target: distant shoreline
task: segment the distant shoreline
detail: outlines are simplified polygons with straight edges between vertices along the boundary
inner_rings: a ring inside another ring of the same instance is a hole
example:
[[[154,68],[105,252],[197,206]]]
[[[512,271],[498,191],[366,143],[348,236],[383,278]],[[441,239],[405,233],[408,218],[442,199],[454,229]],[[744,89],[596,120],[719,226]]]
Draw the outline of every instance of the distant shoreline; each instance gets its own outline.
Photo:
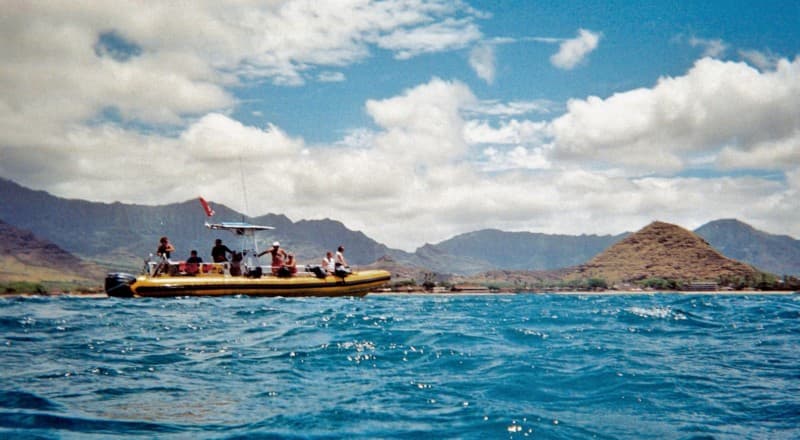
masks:
[[[536,295],[591,296],[657,295],[711,295],[728,296],[761,295],[791,295],[800,294],[798,291],[623,291],[608,290],[604,291],[541,291],[519,292],[438,292],[412,291],[406,292],[400,291],[378,292],[370,292],[368,296],[416,295],[417,296],[473,296],[512,295]]]
[[[664,291],[618,291],[614,290],[598,291],[553,291],[501,292],[467,291],[462,292],[456,291],[444,291],[430,292],[415,290],[413,291],[389,291],[371,292],[366,296],[483,296],[506,295],[543,295],[566,296],[636,296],[647,295],[722,296],[781,296],[800,295],[800,291]],[[109,298],[104,292],[79,293],[75,292],[51,293],[35,293],[16,292],[12,293],[0,293],[0,298],[29,297],[67,297],[100,299]]]

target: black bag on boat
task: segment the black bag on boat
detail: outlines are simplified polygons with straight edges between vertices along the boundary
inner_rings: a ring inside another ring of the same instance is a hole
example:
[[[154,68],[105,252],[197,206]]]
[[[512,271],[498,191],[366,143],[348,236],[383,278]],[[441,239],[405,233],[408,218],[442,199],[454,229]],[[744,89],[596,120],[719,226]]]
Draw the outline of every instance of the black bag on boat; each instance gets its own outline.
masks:
[[[322,267],[318,265],[314,265],[312,266],[307,266],[307,271],[314,273],[316,277],[323,279],[326,277],[326,273],[322,268]]]
[[[255,279],[261,278],[262,274],[263,274],[262,269],[259,265],[257,267],[250,269],[247,274],[247,277],[252,278],[257,278]]]

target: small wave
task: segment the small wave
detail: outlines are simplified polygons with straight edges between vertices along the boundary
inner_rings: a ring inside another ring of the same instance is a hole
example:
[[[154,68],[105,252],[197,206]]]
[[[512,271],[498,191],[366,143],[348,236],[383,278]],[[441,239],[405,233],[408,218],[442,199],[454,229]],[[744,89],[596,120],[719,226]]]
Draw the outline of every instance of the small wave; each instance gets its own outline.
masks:
[[[358,300],[330,298],[314,299],[199,298],[171,300],[115,301],[79,300],[1,301],[3,378],[0,390],[0,437],[100,438],[117,437],[168,438],[412,438],[524,438],[680,438],[704,433],[733,438],[798,438],[796,394],[798,355],[795,342],[800,331],[799,307],[794,298],[662,295],[584,297],[548,295],[443,296],[386,296]]]
[[[159,387],[154,387],[143,388],[137,387],[124,387],[106,388],[95,390],[95,394],[106,397],[111,396],[122,396],[144,394],[149,393],[153,393],[176,394],[186,392],[185,389],[177,387]]]
[[[679,311],[673,311],[671,307],[667,306],[658,306],[644,307],[634,306],[627,309],[628,312],[639,317],[644,318],[684,320],[687,319],[686,315]]]
[[[529,336],[533,337],[537,339],[545,340],[549,338],[549,334],[545,332],[538,330],[524,328],[522,329],[515,329],[515,332],[524,336]]]
[[[47,399],[34,394],[22,391],[0,391],[0,407],[16,409],[29,409],[45,411],[52,411],[57,410],[59,406]]]
[[[143,365],[165,365],[178,363],[183,362],[189,360],[187,357],[180,353],[174,352],[168,352],[166,353],[150,354],[139,357],[139,362]]]
[[[19,430],[20,429],[64,431],[77,433],[113,435],[151,434],[179,432],[182,428],[169,424],[129,421],[110,420],[69,417],[60,415],[25,412],[0,412],[0,426]]]
[[[120,371],[112,368],[100,367],[93,367],[87,370],[91,374],[97,375],[108,376],[120,376]]]
[[[250,319],[264,318],[268,317],[279,316],[283,313],[280,309],[269,307],[261,307],[263,308],[254,309],[240,310],[236,311],[234,315],[239,318]]]

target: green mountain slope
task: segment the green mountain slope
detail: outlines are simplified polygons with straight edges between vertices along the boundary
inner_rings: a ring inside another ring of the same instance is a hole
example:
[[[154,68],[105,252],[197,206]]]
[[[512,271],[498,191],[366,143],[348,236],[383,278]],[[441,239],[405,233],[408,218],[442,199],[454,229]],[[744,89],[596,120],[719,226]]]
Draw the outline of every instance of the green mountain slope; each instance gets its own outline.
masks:
[[[253,223],[274,226],[276,230],[260,234],[259,245],[262,249],[278,239],[285,248],[295,253],[301,263],[318,263],[325,252],[343,244],[348,258],[353,265],[365,265],[388,256],[395,264],[419,268],[425,272],[472,274],[494,270],[548,270],[575,266],[586,262],[628,235],[552,235],[523,232],[507,232],[491,229],[462,234],[436,244],[428,244],[411,253],[389,248],[358,231],[352,231],[340,222],[331,219],[293,221],[283,215],[270,214],[254,218],[244,218],[240,213],[212,201],[216,214],[213,221],[249,221]],[[193,248],[207,261],[214,239],[220,238],[231,247],[242,247],[241,240],[226,231],[210,231],[204,227],[205,214],[197,199],[168,205],[150,206],[115,203],[109,204],[59,198],[42,191],[31,190],[0,177],[0,219],[19,228],[25,229],[75,255],[116,269],[139,270],[144,257],[155,252],[160,235],[168,236],[177,248],[176,258],[185,258]],[[779,274],[800,274],[800,242],[789,237],[766,234],[735,220],[720,220],[703,226],[696,231],[726,256],[746,262],[768,272]]]
[[[585,262],[624,237],[627,234],[598,236],[594,235],[571,236],[567,235],[552,235],[524,232],[507,232],[491,229],[459,235],[433,246],[442,253],[464,257],[483,262],[492,268],[514,270],[547,270],[572,266]]]
[[[745,223],[734,219],[724,219],[707,223],[694,231],[725,255],[731,258],[745,262],[765,271],[779,275],[789,275],[800,276],[800,241],[785,235],[775,235],[760,231]]]
[[[243,243],[240,238],[226,231],[210,231],[204,225],[206,218],[201,205],[196,199],[174,204],[158,206],[131,205],[119,203],[108,204],[58,198],[44,192],[30,190],[8,180],[0,179],[0,218],[11,224],[31,230],[38,236],[53,242],[75,255],[113,267],[129,270],[140,268],[143,257],[155,252],[160,236],[168,236],[176,247],[175,258],[185,258],[193,248],[206,260],[210,260],[210,250],[217,237],[233,248],[250,247],[250,243]],[[248,221],[253,223],[274,226],[275,230],[259,234],[259,245],[262,250],[274,240],[280,240],[284,248],[295,253],[301,262],[319,262],[327,250],[332,250],[341,244],[345,244],[348,260],[353,264],[368,264],[389,253],[408,259],[402,251],[392,251],[357,231],[351,231],[339,222],[327,220],[294,222],[282,215],[270,214],[254,218],[247,218],[223,205],[213,203],[215,214],[213,221]]]
[[[65,251],[53,243],[40,239],[29,231],[16,228],[0,220],[0,282],[19,281],[98,282],[105,274],[105,270],[96,265],[85,261]]]

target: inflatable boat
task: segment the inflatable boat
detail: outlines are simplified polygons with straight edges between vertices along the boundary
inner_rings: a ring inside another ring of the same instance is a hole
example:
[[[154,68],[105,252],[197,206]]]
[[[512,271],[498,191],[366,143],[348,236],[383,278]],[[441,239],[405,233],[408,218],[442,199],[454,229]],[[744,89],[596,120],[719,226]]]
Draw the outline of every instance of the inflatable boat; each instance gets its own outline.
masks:
[[[233,295],[294,297],[301,296],[362,296],[379,288],[390,281],[390,273],[384,270],[351,270],[347,267],[339,267],[330,272],[317,265],[310,265],[288,274],[273,270],[271,266],[259,265],[259,255],[254,234],[259,231],[275,229],[269,226],[254,225],[242,222],[226,222],[210,224],[206,221],[205,226],[213,230],[226,230],[238,235],[251,238],[253,249],[236,252],[240,258],[218,263],[188,263],[184,261],[172,261],[166,258],[148,259],[140,275],[118,272],[107,274],[105,281],[105,292],[112,297],[162,297],[185,296],[214,296]],[[201,197],[201,202],[208,216],[213,216],[213,211]]]
[[[370,270],[342,273],[324,274],[319,267],[307,267],[306,271],[285,277],[264,274],[258,269],[248,271],[246,275],[230,275],[230,263],[200,264],[196,273],[193,269],[187,270],[186,264],[178,263],[174,268],[170,267],[162,274],[145,274],[137,276],[125,273],[112,273],[107,276],[105,282],[105,290],[108,295],[114,297],[161,297],[184,296],[214,296],[233,295],[294,297],[299,296],[362,296],[381,287],[390,280],[390,273],[383,270]]]

